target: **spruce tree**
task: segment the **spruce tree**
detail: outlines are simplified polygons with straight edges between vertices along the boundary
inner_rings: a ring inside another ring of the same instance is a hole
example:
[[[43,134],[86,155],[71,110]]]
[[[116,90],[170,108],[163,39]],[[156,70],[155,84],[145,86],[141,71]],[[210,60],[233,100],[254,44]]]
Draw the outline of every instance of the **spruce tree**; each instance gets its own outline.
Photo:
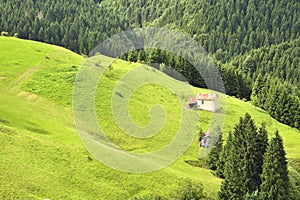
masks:
[[[275,133],[275,137],[271,140],[264,157],[263,171],[262,173],[261,196],[267,200],[280,199],[284,200],[289,198],[289,181],[287,165],[283,143],[282,139],[277,130]]]
[[[219,198],[224,200],[233,199],[243,199],[247,192],[244,183],[244,178],[243,180],[244,175],[243,158],[245,150],[244,147],[246,145],[242,144],[245,142],[243,135],[245,128],[245,120],[241,117],[238,124],[235,126],[231,145],[226,160],[224,168],[224,174],[225,178],[221,186],[221,189],[219,193]]]
[[[232,135],[231,131],[230,131],[225,144],[220,154],[219,159],[217,163],[217,166],[216,175],[221,178],[225,178],[224,173],[224,169],[225,163],[231,147]]]
[[[260,174],[262,173],[263,161],[264,155],[267,149],[268,145],[268,134],[267,132],[265,123],[263,123],[259,129],[258,132],[257,141],[258,145],[256,153],[256,171]],[[261,183],[261,181],[259,179],[257,183],[259,186]]]
[[[261,94],[263,86],[264,86],[263,78],[261,74],[259,74],[258,77],[257,77],[252,89],[251,100],[254,105],[254,106],[258,107],[262,107],[263,106],[262,99],[262,94]]]
[[[253,120],[247,112],[244,119],[244,130],[243,130],[237,135],[241,137],[236,139],[238,140],[240,139],[239,143],[241,146],[236,148],[240,148],[240,149],[242,168],[244,174],[242,178],[244,182],[244,186],[246,191],[250,194],[257,190],[259,186],[260,182],[260,174],[258,170],[257,169],[258,165],[257,165],[259,158],[260,153],[261,155],[260,148],[260,144],[257,129]]]
[[[221,190],[219,194],[220,199],[244,199],[247,194],[252,194],[259,189],[260,182],[261,168],[262,162],[261,164],[262,157],[265,151],[267,134],[264,125],[258,132],[254,122],[250,115],[246,113],[245,117],[240,119],[239,123],[235,125],[232,141],[226,157],[224,171],[224,175],[225,179],[221,186]]]

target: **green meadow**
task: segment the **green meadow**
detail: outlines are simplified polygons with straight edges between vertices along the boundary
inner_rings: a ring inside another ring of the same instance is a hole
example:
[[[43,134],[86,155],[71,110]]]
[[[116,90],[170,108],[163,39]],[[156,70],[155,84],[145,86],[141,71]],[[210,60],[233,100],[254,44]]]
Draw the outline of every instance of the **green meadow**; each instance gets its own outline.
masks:
[[[16,38],[0,37],[0,189],[0,199],[129,199],[142,196],[155,194],[168,197],[171,192],[175,190],[179,182],[186,178],[203,183],[205,192],[215,197],[220,187],[221,180],[213,175],[213,172],[205,168],[204,159],[197,161],[200,149],[197,132],[191,145],[182,156],[170,165],[160,170],[146,173],[128,173],[115,170],[98,161],[94,156],[87,151],[80,139],[74,124],[72,105],[73,86],[76,76],[84,61],[84,57],[60,47]],[[186,95],[179,96],[180,102],[172,90],[158,84],[149,84],[138,87],[130,97],[128,111],[133,121],[139,126],[146,126],[152,121],[149,112],[154,104],[159,104],[163,107],[166,114],[166,120],[163,126],[155,136],[143,139],[130,136],[122,131],[115,121],[112,109],[112,99],[117,84],[133,84],[128,80],[121,78],[129,72],[140,67],[143,74],[172,82],[176,85],[185,84],[174,80],[159,71],[147,66],[136,63],[131,63],[116,59],[111,66],[106,70],[100,80],[96,92],[95,107],[99,123],[108,139],[128,151],[138,153],[148,152],[157,150],[167,145],[174,136],[179,126],[182,107],[186,99]],[[289,169],[300,172],[300,131],[280,123],[273,119],[264,111],[255,107],[249,102],[245,102],[234,97],[226,96],[226,115],[223,130],[224,139],[241,117],[247,112],[252,116],[258,126],[262,123],[266,123],[270,138],[277,128],[283,139],[289,163]],[[190,111],[186,112],[199,112],[200,118],[197,129],[207,130],[212,117],[211,113],[204,111]],[[111,63],[112,59],[104,56],[100,56],[101,63]],[[190,165],[185,161],[193,161],[201,163],[202,167]],[[204,92],[208,90],[197,88],[190,88],[196,92]]]

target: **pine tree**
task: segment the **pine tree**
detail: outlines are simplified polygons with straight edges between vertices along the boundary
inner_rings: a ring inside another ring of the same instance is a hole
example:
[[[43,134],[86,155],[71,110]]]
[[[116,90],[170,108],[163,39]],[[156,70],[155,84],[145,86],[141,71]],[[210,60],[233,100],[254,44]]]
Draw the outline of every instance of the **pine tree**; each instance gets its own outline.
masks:
[[[250,194],[257,190],[260,182],[260,174],[257,170],[257,166],[258,156],[260,153],[257,129],[252,118],[251,117],[247,112],[244,119],[244,123],[245,129],[241,132],[239,133],[240,139],[244,141],[238,141],[241,145],[240,149],[241,153],[239,154],[244,154],[241,160],[244,174],[244,176],[240,178],[242,178],[244,182],[245,186],[244,186],[246,191]]]
[[[261,178],[262,178],[261,191],[262,198],[267,200],[280,199],[284,200],[288,199],[289,193],[289,181],[287,165],[283,143],[282,139],[277,130],[275,133],[275,137],[271,140],[264,157],[263,172]]]
[[[219,159],[217,163],[217,166],[216,175],[221,178],[225,178],[224,173],[224,169],[225,163],[227,159],[227,157],[229,153],[231,146],[232,139],[232,135],[231,131],[230,131],[225,144],[220,154]]]
[[[259,74],[258,77],[257,77],[252,89],[251,99],[252,103],[256,106],[260,107],[264,106],[261,104],[263,104],[261,100],[262,96],[261,94],[262,90],[262,89],[264,85],[263,79],[261,74]]]
[[[245,198],[246,194],[252,194],[259,189],[262,164],[261,161],[265,151],[267,137],[267,133],[265,129],[264,124],[261,128],[258,133],[254,122],[250,115],[246,113],[245,117],[240,119],[239,123],[235,125],[232,141],[225,160],[224,175],[225,179],[221,186],[221,190],[219,194],[220,199],[241,199]],[[224,159],[221,156],[220,159]]]
[[[245,141],[243,137],[244,132],[245,128],[245,120],[241,117],[238,124],[235,125],[233,136],[232,143],[230,147],[229,152],[227,156],[224,168],[224,174],[225,178],[221,186],[221,189],[219,193],[219,198],[224,200],[233,199],[243,199],[247,192],[245,186],[243,177],[245,173],[244,174],[243,160],[245,151],[244,146]]]
[[[228,146],[228,153],[226,156],[226,160],[224,168],[224,175],[225,179],[222,183],[221,188],[219,194],[219,199],[226,200],[232,199],[233,200],[238,199],[242,199],[244,195],[246,192],[243,186],[244,184],[242,179],[240,178],[243,176],[242,167],[240,164],[239,159],[239,153],[237,148],[235,148],[236,142],[233,138],[231,145]]]
[[[258,132],[257,143],[258,141],[258,148],[256,152],[257,152],[256,159],[256,171],[260,174],[262,173],[263,161],[264,155],[267,149],[268,145],[268,134],[267,132],[265,123],[263,123],[259,129]],[[259,186],[261,183],[260,179],[258,183]]]
[[[143,49],[138,51],[138,55],[137,59],[139,62],[144,61],[145,61],[146,57],[145,51]]]

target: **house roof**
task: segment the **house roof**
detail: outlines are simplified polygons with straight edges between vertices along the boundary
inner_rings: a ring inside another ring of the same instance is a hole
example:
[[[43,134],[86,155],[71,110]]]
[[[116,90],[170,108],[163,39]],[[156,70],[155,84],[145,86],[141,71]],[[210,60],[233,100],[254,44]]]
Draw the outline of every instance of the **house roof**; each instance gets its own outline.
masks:
[[[196,97],[198,100],[204,100],[213,101],[217,100],[218,96],[217,94],[203,93],[198,93]]]
[[[197,102],[197,98],[193,97],[189,97],[188,100],[188,104],[196,104]]]
[[[211,136],[210,132],[205,132],[204,135],[203,139],[204,138],[211,138]]]

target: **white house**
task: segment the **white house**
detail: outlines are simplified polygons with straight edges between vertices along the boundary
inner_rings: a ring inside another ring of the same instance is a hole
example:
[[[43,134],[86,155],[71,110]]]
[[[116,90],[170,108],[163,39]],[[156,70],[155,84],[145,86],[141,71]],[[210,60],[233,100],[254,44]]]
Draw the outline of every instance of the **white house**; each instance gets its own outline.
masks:
[[[205,110],[213,112],[216,112],[217,110],[217,105],[218,95],[216,94],[200,93],[198,93],[196,97],[197,101],[197,105],[198,109]]]

